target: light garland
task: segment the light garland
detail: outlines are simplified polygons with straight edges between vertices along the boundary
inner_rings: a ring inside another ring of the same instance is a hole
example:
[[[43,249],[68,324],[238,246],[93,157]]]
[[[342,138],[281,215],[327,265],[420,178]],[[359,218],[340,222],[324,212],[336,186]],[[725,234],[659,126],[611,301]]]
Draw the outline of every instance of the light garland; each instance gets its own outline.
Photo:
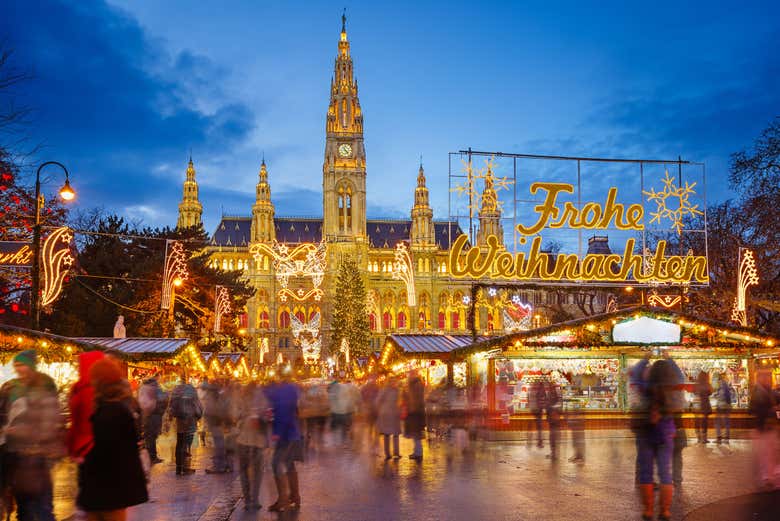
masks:
[[[70,250],[69,245],[73,238],[71,230],[67,227],[61,227],[56,229],[47,237],[42,246],[41,259],[43,271],[43,287],[41,293],[41,305],[45,307],[55,301],[60,294],[64,280],[75,259]]]
[[[281,302],[286,302],[290,297],[297,301],[302,301],[312,298],[316,301],[320,301],[324,293],[321,288],[325,273],[327,245],[324,239],[317,245],[310,243],[302,243],[291,250],[287,245],[274,241],[272,245],[260,243],[250,246],[250,252],[258,262],[262,255],[267,255],[273,259],[275,274],[276,278],[280,285],[280,289],[277,294]],[[296,277],[306,277],[311,279],[313,288],[307,291],[302,289],[295,291],[289,290],[289,279]]]
[[[161,299],[161,309],[166,310],[170,309],[173,305],[173,296],[174,286],[178,285],[188,277],[188,273],[186,263],[186,256],[182,242],[171,240],[166,240],[166,250],[163,277]]]
[[[753,253],[751,250],[744,248],[739,248],[739,267],[737,281],[737,292],[731,317],[732,321],[736,322],[744,327],[747,327],[746,303],[746,292],[749,287],[758,284],[759,278],[755,264]]]
[[[346,338],[342,338],[339,350],[339,352],[344,354],[345,356],[345,362],[347,367],[349,367],[350,361],[349,344]]]
[[[221,320],[223,316],[231,312],[231,307],[229,293],[228,289],[218,284],[215,289],[215,309],[214,330],[215,334],[221,332]]]
[[[403,281],[406,286],[407,300],[407,304],[410,308],[416,306],[416,297],[414,271],[412,259],[405,242],[399,242],[396,247],[394,254],[394,261],[392,265],[392,278]]]

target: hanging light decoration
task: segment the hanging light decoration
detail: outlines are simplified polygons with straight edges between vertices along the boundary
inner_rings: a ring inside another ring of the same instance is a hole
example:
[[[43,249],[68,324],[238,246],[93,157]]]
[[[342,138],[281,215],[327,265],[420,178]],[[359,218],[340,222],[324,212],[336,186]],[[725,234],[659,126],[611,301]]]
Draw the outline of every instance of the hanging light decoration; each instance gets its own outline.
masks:
[[[392,278],[403,281],[406,285],[407,303],[409,307],[416,307],[416,297],[414,273],[412,259],[405,242],[399,242],[396,247],[394,255],[394,261],[392,265]]]
[[[214,331],[216,333],[221,333],[221,321],[223,316],[231,312],[231,308],[229,292],[227,288],[218,284],[215,289],[215,308]]]
[[[311,298],[317,301],[321,300],[323,293],[321,286],[325,275],[326,259],[326,243],[324,239],[319,244],[305,243],[298,245],[291,250],[287,245],[275,241],[272,245],[258,243],[250,247],[250,253],[259,261],[262,256],[266,255],[273,259],[275,275],[280,288],[277,294],[281,302],[286,302],[288,298],[301,302]],[[289,287],[289,280],[296,277],[305,277],[311,279],[313,287],[309,290],[299,289],[293,292]]]
[[[54,302],[60,294],[64,280],[75,259],[70,250],[69,246],[73,238],[71,230],[67,227],[61,227],[56,229],[48,236],[43,244],[41,254],[41,261],[43,272],[43,287],[41,291],[41,306],[46,306]]]
[[[173,295],[174,287],[180,286],[188,278],[188,273],[186,263],[186,255],[182,243],[174,240],[166,240],[166,246],[163,276],[161,299],[161,309],[166,310],[170,309],[173,304]]]
[[[737,323],[744,327],[747,327],[746,302],[746,292],[749,287],[758,284],[759,278],[755,264],[753,253],[751,250],[744,248],[739,248],[739,265],[737,281],[737,292],[731,316],[732,321]]]

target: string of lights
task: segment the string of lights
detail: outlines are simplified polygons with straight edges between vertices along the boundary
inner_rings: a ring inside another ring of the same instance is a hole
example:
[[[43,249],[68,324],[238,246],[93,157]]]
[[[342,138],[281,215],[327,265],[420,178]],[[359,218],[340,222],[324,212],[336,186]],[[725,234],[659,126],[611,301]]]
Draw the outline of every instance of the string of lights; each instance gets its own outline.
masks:
[[[135,308],[130,307],[117,302],[99,293],[99,292],[78,279],[75,279],[76,282],[83,287],[103,300],[112,304],[124,310],[136,313],[147,314],[153,314],[160,312],[156,310],[152,311],[142,310]]]

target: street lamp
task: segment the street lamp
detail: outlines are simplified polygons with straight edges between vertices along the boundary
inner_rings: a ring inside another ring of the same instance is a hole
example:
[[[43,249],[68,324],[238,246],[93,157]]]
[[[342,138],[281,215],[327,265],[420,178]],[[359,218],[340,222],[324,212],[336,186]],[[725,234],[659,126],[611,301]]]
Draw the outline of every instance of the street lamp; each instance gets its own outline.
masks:
[[[40,174],[43,168],[49,165],[55,165],[61,168],[65,174],[65,182],[58,192],[61,199],[66,202],[71,201],[75,198],[76,194],[69,182],[69,173],[67,169],[63,164],[56,161],[48,161],[41,164],[36,171],[35,194],[35,220],[33,230],[33,255],[31,271],[31,313],[32,329],[37,331],[40,327],[40,259],[41,237],[41,210],[44,203],[44,197],[41,193],[41,187]]]

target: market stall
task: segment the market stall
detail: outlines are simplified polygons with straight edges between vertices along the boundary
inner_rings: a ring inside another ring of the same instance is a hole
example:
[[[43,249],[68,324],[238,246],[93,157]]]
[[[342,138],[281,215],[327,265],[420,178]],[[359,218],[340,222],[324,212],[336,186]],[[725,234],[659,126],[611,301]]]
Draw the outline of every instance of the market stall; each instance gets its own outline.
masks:
[[[78,379],[78,366],[77,357],[81,352],[101,349],[100,346],[87,342],[33,330],[0,324],[0,370],[0,384],[16,377],[12,362],[12,358],[18,353],[24,350],[33,349],[37,352],[38,358],[37,369],[51,376],[61,391],[67,390],[71,384]]]
[[[162,384],[169,386],[178,380],[182,370],[186,371],[188,376],[197,380],[206,374],[207,368],[199,350],[187,338],[138,338],[84,337],[76,340],[99,346],[103,350],[115,352],[126,360],[128,378],[135,388],[145,379],[157,373]]]
[[[688,411],[692,413],[696,402],[692,387],[701,371],[707,373],[714,388],[725,377],[733,390],[732,406],[737,412],[746,410],[750,388],[757,362],[774,351],[778,340],[750,329],[703,319],[671,311],[646,307],[639,307],[572,321],[486,340],[469,347],[471,351],[488,351],[488,401],[491,412],[500,415],[505,425],[529,415],[529,395],[534,382],[540,379],[551,382],[560,390],[564,409],[584,410],[595,418],[625,418],[633,398],[628,376],[631,367],[646,355],[652,359],[670,355],[677,363],[684,375]],[[714,408],[716,398],[714,394],[711,398]]]
[[[219,353],[215,355],[223,368],[223,374],[226,376],[238,379],[244,379],[250,377],[250,371],[247,364],[245,355],[242,353]]]

